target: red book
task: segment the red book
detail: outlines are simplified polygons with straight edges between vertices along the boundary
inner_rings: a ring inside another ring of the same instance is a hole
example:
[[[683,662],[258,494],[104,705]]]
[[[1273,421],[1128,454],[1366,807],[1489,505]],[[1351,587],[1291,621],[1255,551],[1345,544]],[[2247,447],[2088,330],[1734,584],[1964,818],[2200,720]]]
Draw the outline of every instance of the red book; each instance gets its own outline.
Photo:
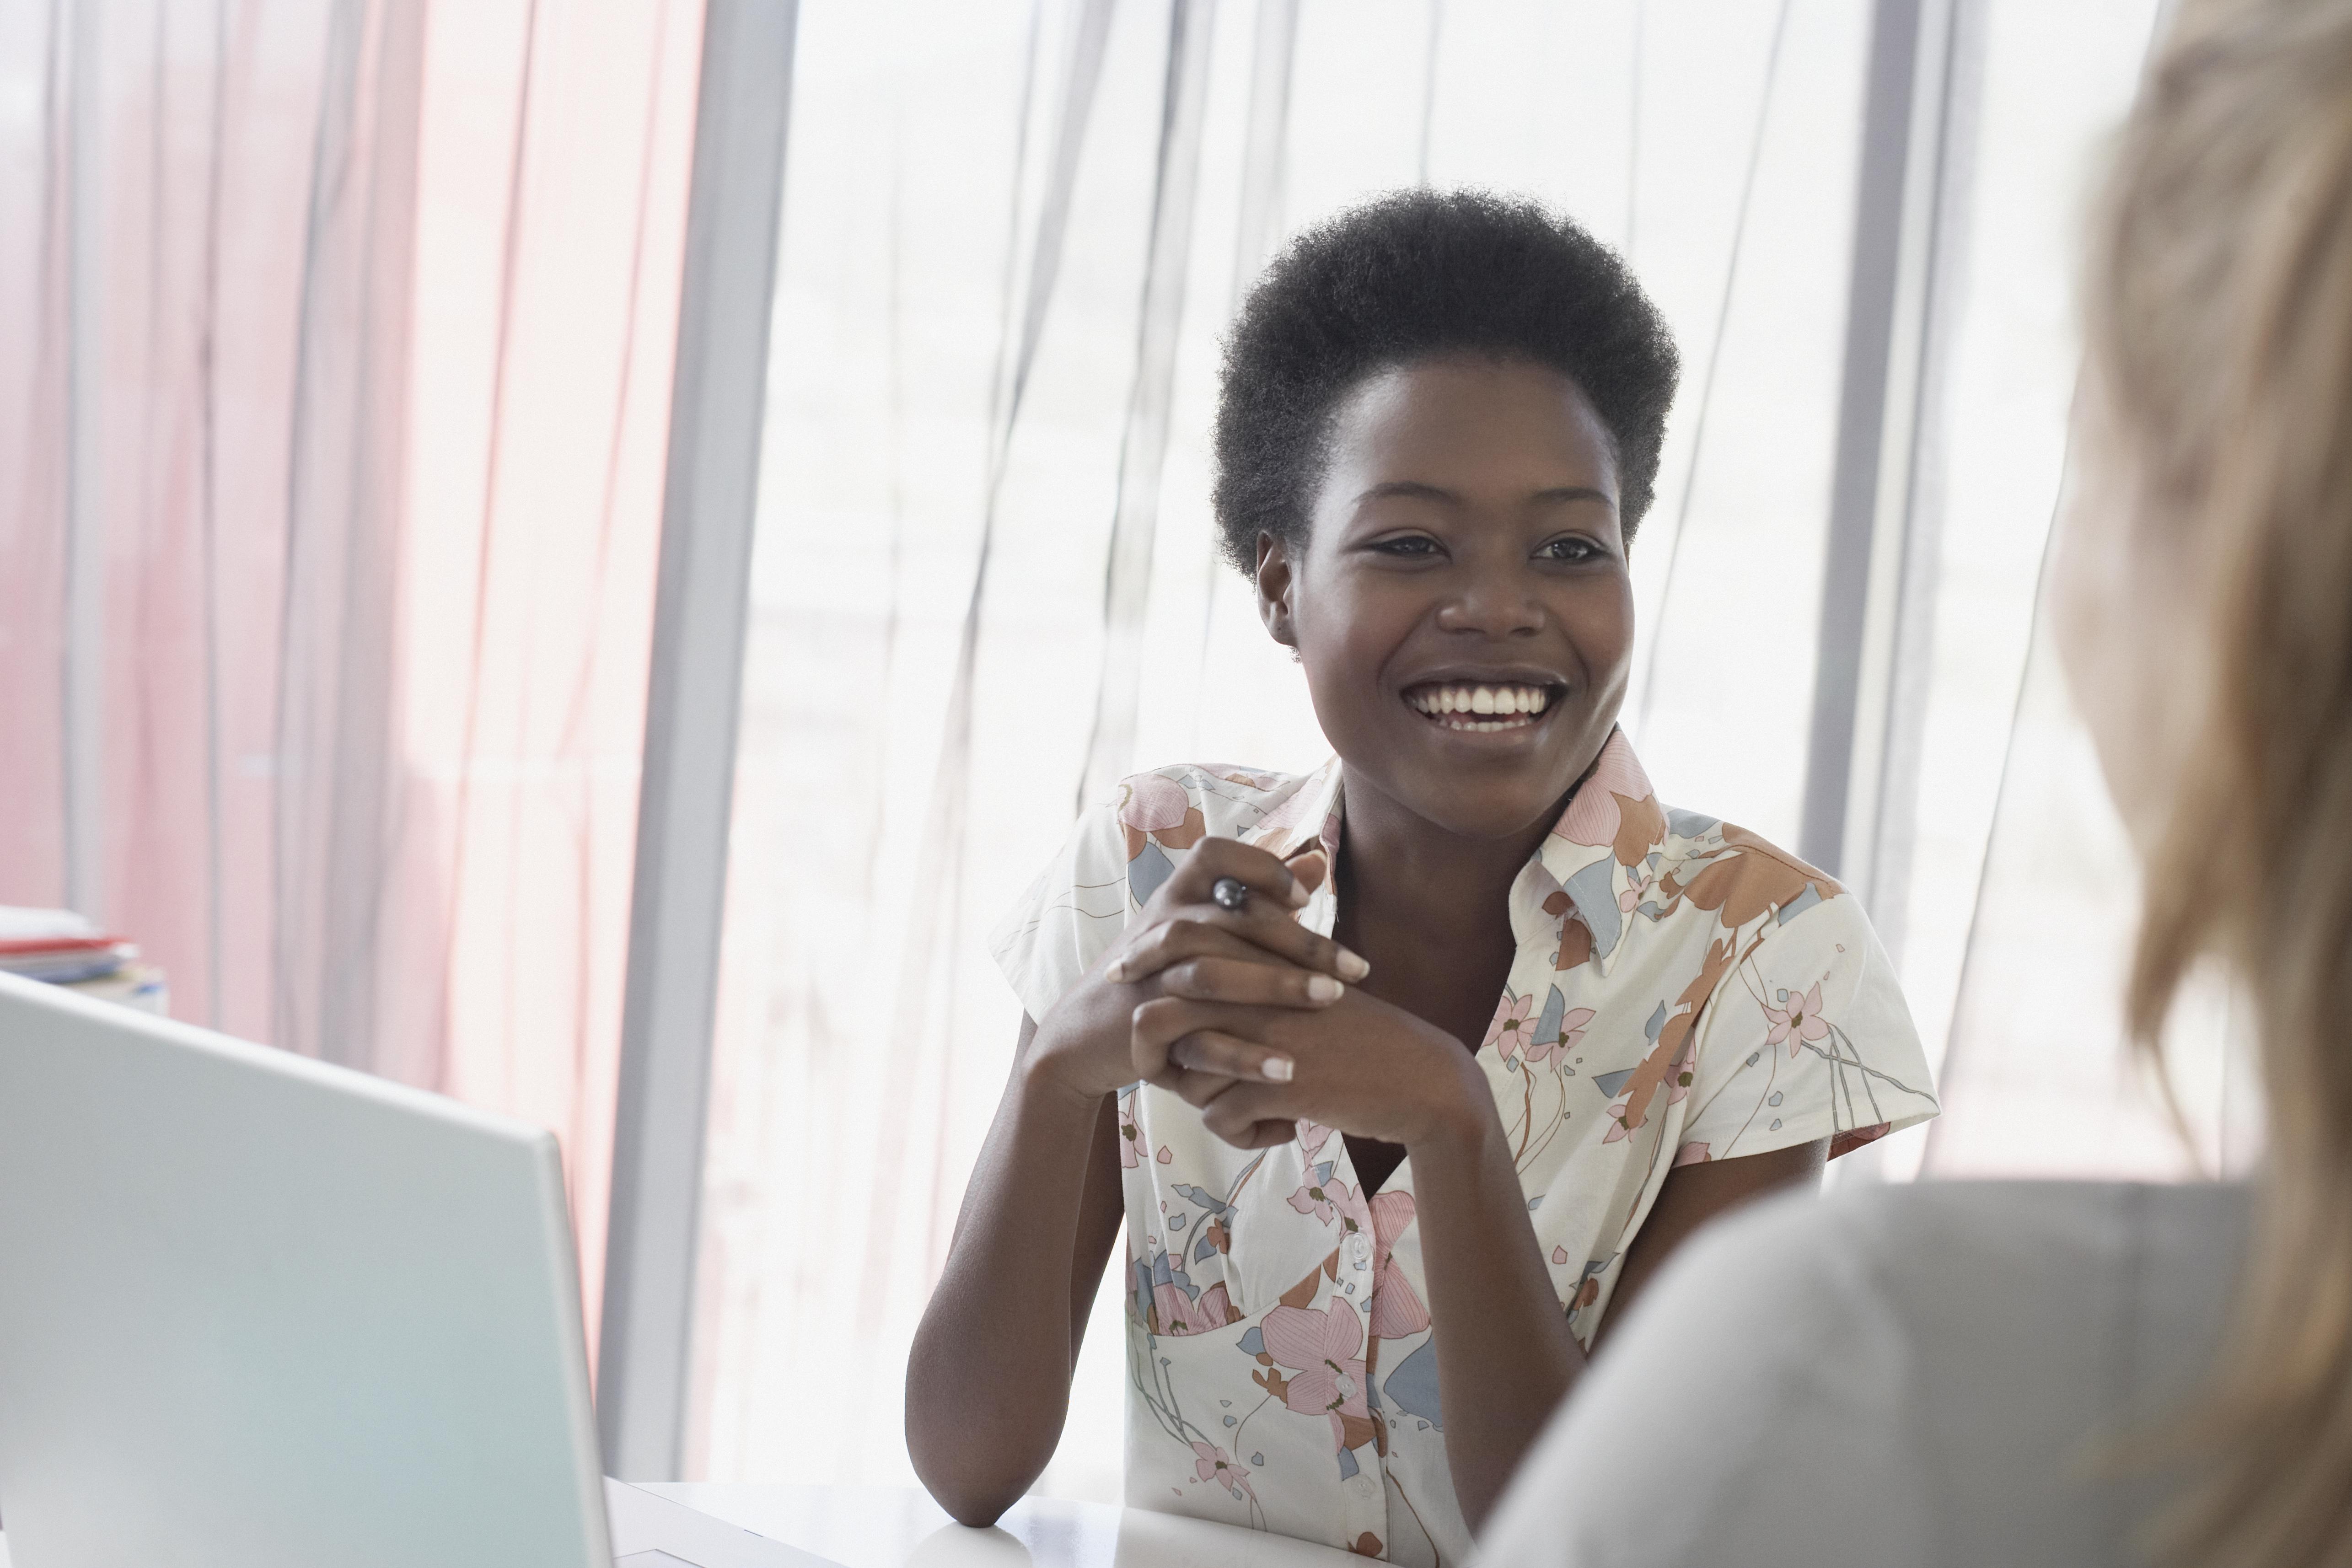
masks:
[[[99,935],[87,937],[59,937],[0,940],[0,956],[37,953],[63,953],[108,950],[125,942],[126,938],[117,935]]]

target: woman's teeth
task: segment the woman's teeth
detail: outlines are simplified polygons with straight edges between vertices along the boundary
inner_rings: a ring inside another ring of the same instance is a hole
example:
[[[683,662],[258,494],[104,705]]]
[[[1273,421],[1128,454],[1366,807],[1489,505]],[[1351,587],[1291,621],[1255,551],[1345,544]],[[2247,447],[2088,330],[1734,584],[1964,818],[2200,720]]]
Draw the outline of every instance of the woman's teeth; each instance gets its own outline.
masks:
[[[1544,688],[1532,686],[1451,683],[1416,687],[1405,694],[1409,704],[1444,728],[1477,731],[1489,731],[1529,727],[1549,704],[1551,693]]]

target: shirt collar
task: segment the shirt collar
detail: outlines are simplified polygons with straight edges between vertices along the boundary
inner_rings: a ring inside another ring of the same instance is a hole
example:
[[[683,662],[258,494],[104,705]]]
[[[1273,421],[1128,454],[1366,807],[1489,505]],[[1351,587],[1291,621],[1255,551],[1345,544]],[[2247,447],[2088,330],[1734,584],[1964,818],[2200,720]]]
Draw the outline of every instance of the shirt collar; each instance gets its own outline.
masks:
[[[1622,730],[1613,731],[1595,763],[1544,840],[1531,867],[1538,866],[1552,887],[1542,888],[1539,904],[1553,915],[1566,912],[1552,906],[1551,892],[1563,890],[1591,934],[1593,958],[1606,973],[1629,910],[1619,884],[1631,871],[1637,898],[1646,859],[1665,837],[1667,819],[1646,774]]]
[[[1335,866],[1341,828],[1341,763],[1336,755],[1297,781],[1297,786],[1280,798],[1255,826],[1238,836],[1244,840],[1287,860],[1310,849],[1323,849],[1328,862]],[[1329,936],[1337,916],[1332,878],[1328,874],[1298,918],[1319,934]]]
[[[1551,940],[1559,931],[1559,921],[1571,905],[1591,933],[1593,957],[1606,971],[1626,920],[1619,885],[1625,872],[1639,868],[1665,836],[1667,817],[1623,731],[1615,730],[1604,744],[1599,758],[1512,887],[1514,935],[1521,946]],[[1342,766],[1336,756],[1306,776],[1242,837],[1286,858],[1319,847],[1335,861],[1343,829]],[[1336,911],[1329,878],[1301,914],[1307,924],[1328,935]]]

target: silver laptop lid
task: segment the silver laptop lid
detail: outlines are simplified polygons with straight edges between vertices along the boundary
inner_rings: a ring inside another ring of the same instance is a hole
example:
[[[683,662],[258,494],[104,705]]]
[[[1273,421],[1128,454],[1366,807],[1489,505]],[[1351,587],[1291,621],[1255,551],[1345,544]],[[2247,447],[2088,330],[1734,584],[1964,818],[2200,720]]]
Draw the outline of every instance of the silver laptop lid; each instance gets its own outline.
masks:
[[[0,974],[0,1518],[15,1562],[47,1568],[192,1563],[229,1568],[604,1568],[610,1562],[575,1264],[555,1140],[544,1131],[372,1078]]]

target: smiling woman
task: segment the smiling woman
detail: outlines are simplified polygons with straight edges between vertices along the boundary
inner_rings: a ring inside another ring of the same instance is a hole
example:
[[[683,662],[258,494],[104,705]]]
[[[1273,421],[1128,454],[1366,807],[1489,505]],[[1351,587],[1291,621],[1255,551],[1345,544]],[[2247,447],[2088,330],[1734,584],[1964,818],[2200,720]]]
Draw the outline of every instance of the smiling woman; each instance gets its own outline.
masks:
[[[1464,1561],[1473,1530],[1604,1327],[1697,1225],[1759,1193],[1814,1181],[1825,1158],[1936,1112],[1924,1060],[1893,973],[1856,902],[1832,879],[1735,826],[1662,805],[1616,724],[1635,642],[1626,547],[1648,503],[1675,360],[1662,322],[1620,261],[1570,223],[1493,197],[1412,193],[1357,209],[1297,241],[1244,308],[1228,349],[1219,428],[1218,519],[1273,639],[1295,651],[1336,759],[1303,777],[1217,764],[1168,766],[1128,780],[1079,826],[996,934],[993,950],[1026,1010],[1018,1058],[908,1369],[909,1450],[928,1486],[959,1519],[989,1521],[1030,1484],[1053,1452],[1094,1287],[1124,1223],[1129,1374],[1129,1499],[1411,1563]]]

